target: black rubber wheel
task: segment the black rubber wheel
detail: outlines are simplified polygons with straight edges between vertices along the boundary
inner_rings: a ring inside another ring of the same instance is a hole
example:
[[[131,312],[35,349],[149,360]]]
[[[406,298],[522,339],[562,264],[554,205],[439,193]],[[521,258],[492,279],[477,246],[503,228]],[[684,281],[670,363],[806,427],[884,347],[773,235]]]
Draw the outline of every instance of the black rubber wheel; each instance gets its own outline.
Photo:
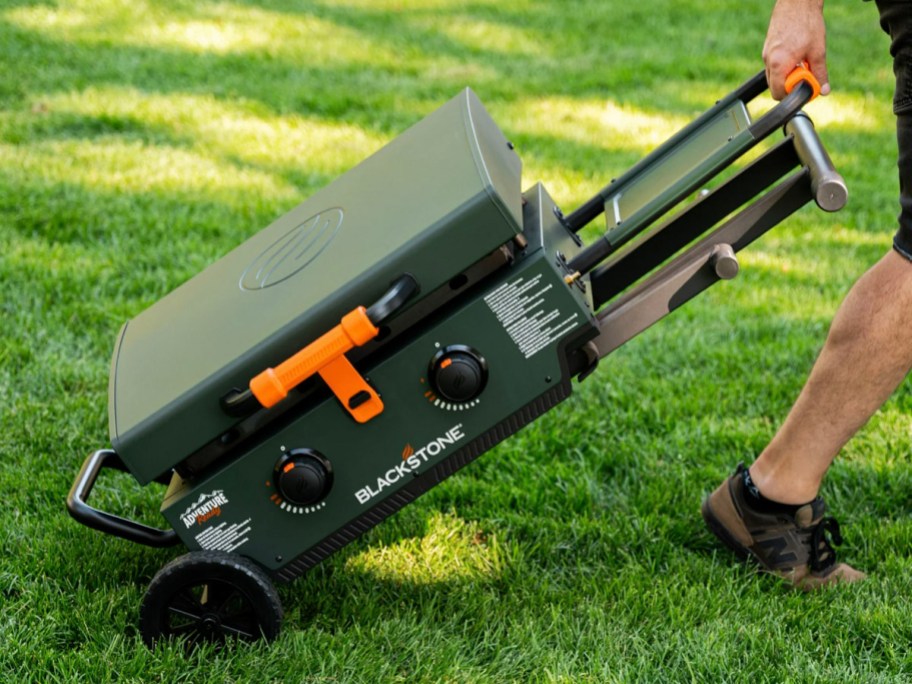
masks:
[[[184,637],[189,647],[203,642],[222,642],[232,639],[251,641],[261,638],[272,640],[280,631],[282,619],[281,602],[271,581],[257,565],[242,557],[218,551],[197,551],[180,556],[163,567],[153,578],[144,597],[140,610],[140,629],[143,640],[152,649],[158,641]]]

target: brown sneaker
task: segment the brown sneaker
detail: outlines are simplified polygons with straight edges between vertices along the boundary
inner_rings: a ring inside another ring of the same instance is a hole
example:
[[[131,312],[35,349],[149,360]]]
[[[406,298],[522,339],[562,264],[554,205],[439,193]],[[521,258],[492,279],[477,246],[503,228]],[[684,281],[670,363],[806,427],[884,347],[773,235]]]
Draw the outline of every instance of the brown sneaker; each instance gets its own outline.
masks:
[[[831,517],[824,517],[825,505],[820,496],[798,509],[794,515],[758,512],[749,507],[745,499],[743,473],[744,463],[702,503],[702,515],[709,529],[741,558],[755,560],[764,570],[782,578],[796,587],[806,591],[841,582],[853,582],[866,578],[865,574],[844,563],[839,563],[830,541],[837,546],[843,542],[837,521]]]

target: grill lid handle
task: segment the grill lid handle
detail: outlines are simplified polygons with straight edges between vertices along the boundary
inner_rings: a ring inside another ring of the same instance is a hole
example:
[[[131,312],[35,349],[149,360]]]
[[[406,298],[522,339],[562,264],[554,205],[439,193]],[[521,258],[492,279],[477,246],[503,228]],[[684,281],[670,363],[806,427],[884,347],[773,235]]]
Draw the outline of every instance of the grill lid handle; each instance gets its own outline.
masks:
[[[369,308],[358,306],[343,317],[339,324],[275,367],[268,368],[251,379],[248,390],[232,390],[221,399],[222,409],[232,415],[243,415],[261,407],[270,408],[285,398],[289,391],[315,374],[319,374],[340,401],[347,412],[359,423],[366,422],[383,412],[383,404],[376,390],[372,388],[344,355],[353,348],[366,344],[380,333],[379,325],[401,309],[419,290],[418,282],[409,274],[404,274],[395,281],[386,293]]]

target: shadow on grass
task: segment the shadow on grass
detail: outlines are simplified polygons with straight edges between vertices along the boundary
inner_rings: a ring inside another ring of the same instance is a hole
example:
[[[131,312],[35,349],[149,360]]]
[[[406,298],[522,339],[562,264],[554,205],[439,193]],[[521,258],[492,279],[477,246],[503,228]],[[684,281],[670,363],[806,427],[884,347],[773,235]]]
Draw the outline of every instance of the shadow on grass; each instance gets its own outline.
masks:
[[[566,94],[576,97],[633,96],[641,107],[651,85],[661,85],[662,73],[675,65],[679,58],[657,45],[636,44],[639,61],[612,58],[612,54],[625,51],[593,27],[639,25],[639,11],[615,10],[610,3],[590,4],[586,12],[569,12],[561,6],[536,5],[521,13],[476,5],[449,10],[433,9],[404,12],[311,4],[291,12],[285,3],[267,3],[275,14],[288,17],[313,16],[381,43],[403,58],[393,64],[374,66],[358,63],[313,67],[305,61],[277,55],[232,53],[208,54],[175,48],[138,46],[106,41],[72,42],[57,39],[2,21],[0,31],[7,41],[5,56],[0,52],[0,63],[17,78],[8,79],[1,93],[10,103],[44,93],[101,84],[128,85],[149,92],[193,92],[202,89],[221,97],[242,97],[260,101],[279,113],[298,112],[351,121],[393,134],[416,116],[416,112],[396,106],[406,100],[441,102],[468,84],[491,99],[512,99],[525,94]],[[420,22],[422,16],[468,22],[482,20],[532,33],[546,48],[530,54],[468,45]],[[695,55],[695,73],[683,75],[725,93],[758,70],[756,59],[727,60],[721,74],[718,61],[708,67]],[[469,84],[464,73],[452,76],[427,68],[446,58],[460,64],[483,66]],[[656,113],[694,111],[690,97],[678,100],[666,90]],[[188,19],[204,19],[211,16],[204,5],[179,12]],[[680,12],[692,25],[699,26],[702,19]],[[40,61],[20,58],[28,54],[41,55]],[[240,3],[261,8],[264,3]]]
[[[608,3],[590,3],[571,13],[561,6],[536,5],[521,13],[477,3],[453,9],[429,9],[404,12],[309,3],[239,2],[236,6],[268,7],[273,14],[286,17],[313,16],[377,41],[404,55],[399,63],[374,67],[358,63],[314,67],[286,56],[242,53],[208,54],[173,48],[133,46],[124,43],[64,41],[0,20],[0,34],[8,38],[5,65],[11,75],[6,101],[16,104],[25,101],[38,108],[43,94],[106,84],[136,88],[148,93],[204,92],[226,99],[242,98],[259,102],[277,114],[294,113],[352,123],[393,136],[466,85],[465,77],[435,74],[409,65],[413,56],[421,65],[445,58],[482,65],[493,74],[470,84],[496,103],[532,94],[539,96],[567,94],[572,98],[589,99],[618,91],[619,98],[632,98],[645,111],[694,113],[692,96],[677,98],[663,90],[661,106],[651,106],[642,99],[678,58],[657,47],[643,48],[644,62],[634,66],[610,57],[622,47],[605,39],[600,27],[621,27],[646,21],[643,9],[617,8]],[[177,147],[190,146],[193,138],[162,126],[153,126],[128,116],[86,116],[52,112],[28,125],[27,139],[16,129],[6,132],[11,141],[109,136]],[[540,164],[576,170],[604,157],[605,182],[636,161],[637,153],[567,139],[559,135],[519,135],[523,144]],[[422,23],[423,16],[464,21],[480,20],[529,32],[550,46],[539,53],[528,54],[468,45]],[[720,74],[716,64],[685,75],[718,98],[756,70],[756,60],[744,58],[744,68],[728,60],[728,72]],[[222,161],[277,173],[292,184],[313,187],[330,179],[306,171],[278,170],[224,156]],[[188,20],[212,17],[208,8],[185,5],[175,10]],[[688,25],[698,26],[708,18],[681,11]],[[18,59],[27,54],[41,55],[41,60]],[[748,41],[746,37],[726,36],[725,41]],[[708,48],[700,45],[692,62],[700,65],[699,51]],[[586,80],[587,65],[591,62],[593,81]],[[853,139],[844,146],[862,144],[866,141]],[[665,25],[650,18],[659,32]],[[840,147],[839,133],[829,137]],[[604,63],[598,63],[595,56],[604,54]],[[508,132],[510,121],[501,122]]]

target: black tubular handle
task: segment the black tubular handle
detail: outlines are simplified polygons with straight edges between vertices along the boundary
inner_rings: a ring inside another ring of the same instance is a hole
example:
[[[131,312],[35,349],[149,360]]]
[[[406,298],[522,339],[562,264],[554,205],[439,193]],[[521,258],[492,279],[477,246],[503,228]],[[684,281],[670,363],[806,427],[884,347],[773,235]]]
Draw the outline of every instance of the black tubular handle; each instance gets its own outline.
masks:
[[[418,282],[411,274],[405,273],[397,278],[383,295],[367,309],[366,314],[371,323],[375,326],[379,326],[399,311],[421,289]],[[258,410],[262,407],[249,388],[242,389],[233,388],[220,398],[220,405],[223,411],[232,417],[244,417]]]
[[[766,137],[777,129],[782,127],[785,123],[799,112],[801,108],[815,97],[816,93],[815,87],[807,81],[800,81],[780,102],[753,123],[749,128],[755,139],[760,140]]]
[[[119,470],[125,469],[119,456],[114,450],[106,449],[97,451],[87,458],[75,480],[67,498],[66,506],[71,516],[85,526],[144,545],[154,547],[166,547],[178,544],[180,540],[174,530],[161,530],[93,508],[87,504],[87,500],[102,469],[106,467]]]
[[[689,124],[647,157],[639,162],[626,172],[624,176],[635,175],[640,169],[648,164],[650,157],[661,155],[665,149],[669,149],[688,137],[695,131],[699,130],[706,121],[710,120],[732,103],[739,100],[746,104],[768,89],[765,73],[761,71],[744,83],[736,90],[720,100],[709,110]],[[562,222],[569,230],[577,232],[603,213],[605,199],[614,191],[614,183],[612,182],[574,211],[562,218]]]
[[[389,289],[383,296],[367,309],[367,315],[373,325],[378,326],[394,314],[413,296],[419,291],[419,285],[416,279],[410,274],[406,273],[393,282]]]
[[[568,265],[571,280],[594,269],[624,244],[641,232],[652,222],[753,147],[764,138],[782,126],[819,92],[819,86],[811,73],[805,67],[798,67],[789,77],[789,95],[754,123],[745,122],[746,126],[728,138],[728,143],[719,149],[720,153],[684,172],[669,187],[675,192],[666,192],[660,203],[646,204],[648,211],[626,223],[626,228],[621,228],[619,215],[616,223],[609,222],[608,231],[572,259]],[[719,101],[716,105],[690,124],[605,188],[592,200],[565,219],[564,223],[570,230],[578,230],[586,216],[581,214],[604,211],[608,204],[623,196],[629,184],[633,188],[657,166],[665,163],[681,150],[685,150],[708,131],[714,131],[713,127],[720,117],[728,117],[739,102],[742,108],[746,105],[745,97],[756,95],[758,83],[766,84],[765,75],[761,72],[738,90]]]

